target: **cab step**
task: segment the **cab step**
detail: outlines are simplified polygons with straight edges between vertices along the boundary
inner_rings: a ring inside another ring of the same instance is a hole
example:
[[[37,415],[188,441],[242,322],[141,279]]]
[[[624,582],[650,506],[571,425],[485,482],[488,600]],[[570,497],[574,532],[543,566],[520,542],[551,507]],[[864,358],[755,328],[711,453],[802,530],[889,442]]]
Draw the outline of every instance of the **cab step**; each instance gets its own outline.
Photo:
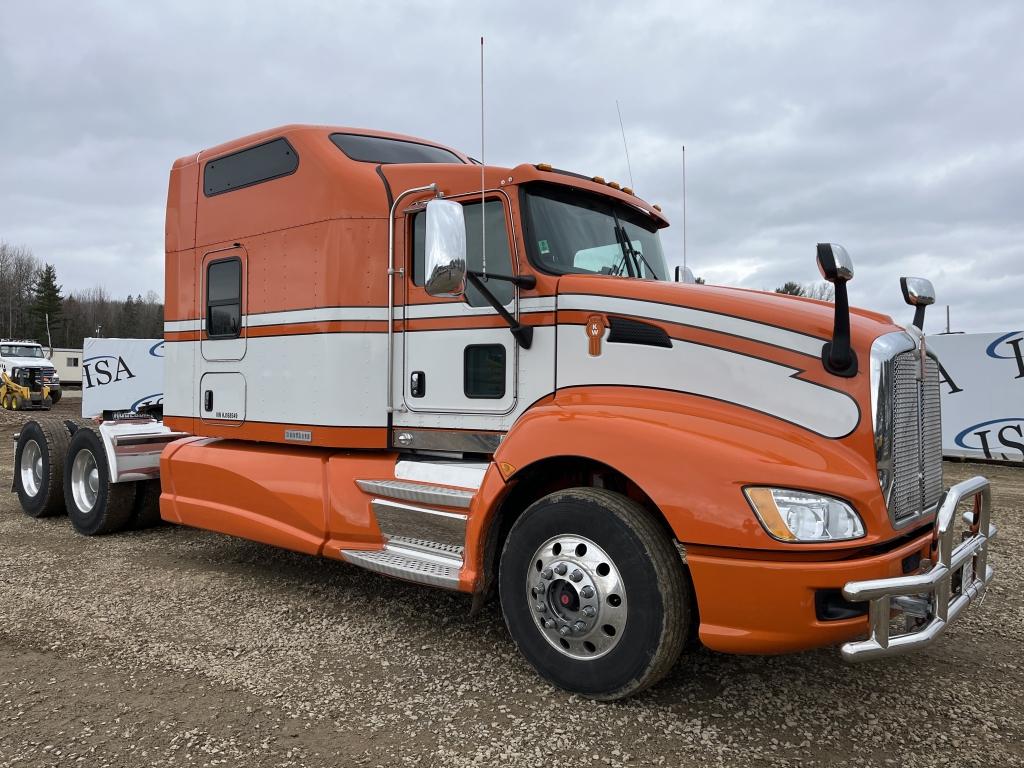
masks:
[[[459,585],[459,576],[463,563],[463,547],[449,545],[421,539],[392,536],[387,541],[383,549],[370,551],[344,550],[340,552],[343,560],[371,571],[413,582],[456,590]]]
[[[357,485],[365,492],[391,499],[396,499],[457,508],[468,508],[475,494],[473,490],[461,489],[396,479],[387,479],[383,480],[356,480]]]

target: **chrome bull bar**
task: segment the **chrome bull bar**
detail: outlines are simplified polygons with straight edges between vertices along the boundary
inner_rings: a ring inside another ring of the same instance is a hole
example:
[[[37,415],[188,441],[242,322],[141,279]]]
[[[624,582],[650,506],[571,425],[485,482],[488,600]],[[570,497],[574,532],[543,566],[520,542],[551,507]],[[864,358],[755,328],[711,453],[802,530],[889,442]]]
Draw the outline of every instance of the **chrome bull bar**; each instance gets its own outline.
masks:
[[[987,564],[988,543],[996,534],[996,528],[990,524],[991,506],[990,485],[987,479],[978,476],[952,486],[946,493],[938,511],[932,543],[932,567],[926,572],[908,576],[850,582],[843,588],[843,597],[852,602],[869,601],[869,635],[867,639],[843,644],[841,651],[844,659],[851,662],[890,656],[927,646],[942,634],[973,600],[982,596],[993,575],[993,568]],[[903,611],[907,620],[907,632],[889,634],[894,611]],[[973,500],[973,509],[961,517],[967,528],[958,525],[957,508],[966,499]],[[954,542],[957,531],[962,532],[962,542]]]

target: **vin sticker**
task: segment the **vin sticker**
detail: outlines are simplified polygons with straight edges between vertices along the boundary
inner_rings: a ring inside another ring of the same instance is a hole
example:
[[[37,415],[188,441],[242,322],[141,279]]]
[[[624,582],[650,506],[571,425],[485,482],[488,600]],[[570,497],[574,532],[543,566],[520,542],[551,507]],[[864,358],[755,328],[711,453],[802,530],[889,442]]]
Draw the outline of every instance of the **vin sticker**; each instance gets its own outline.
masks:
[[[293,441],[311,442],[312,438],[312,432],[303,430],[285,430],[284,436],[286,440]]]

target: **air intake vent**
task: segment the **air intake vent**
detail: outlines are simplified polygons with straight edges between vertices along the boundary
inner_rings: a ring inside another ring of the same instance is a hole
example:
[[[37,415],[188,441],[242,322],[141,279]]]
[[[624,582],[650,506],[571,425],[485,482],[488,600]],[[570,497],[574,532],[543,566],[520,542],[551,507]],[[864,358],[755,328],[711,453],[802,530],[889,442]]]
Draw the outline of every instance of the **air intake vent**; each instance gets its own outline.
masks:
[[[666,331],[657,326],[634,320],[613,316],[608,318],[610,329],[607,341],[611,343],[619,343],[634,344],[668,348],[672,348],[672,342]]]

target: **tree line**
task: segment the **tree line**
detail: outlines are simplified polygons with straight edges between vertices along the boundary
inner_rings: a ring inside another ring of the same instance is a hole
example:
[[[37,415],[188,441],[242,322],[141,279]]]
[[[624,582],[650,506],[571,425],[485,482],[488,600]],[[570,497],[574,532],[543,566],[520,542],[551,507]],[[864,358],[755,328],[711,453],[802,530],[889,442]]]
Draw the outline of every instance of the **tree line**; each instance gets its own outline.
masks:
[[[46,346],[73,348],[82,348],[84,337],[163,338],[163,304],[158,294],[152,291],[123,299],[112,296],[102,287],[70,292],[65,296],[53,265],[41,263],[29,249],[0,241],[0,333],[6,338],[33,339]]]

